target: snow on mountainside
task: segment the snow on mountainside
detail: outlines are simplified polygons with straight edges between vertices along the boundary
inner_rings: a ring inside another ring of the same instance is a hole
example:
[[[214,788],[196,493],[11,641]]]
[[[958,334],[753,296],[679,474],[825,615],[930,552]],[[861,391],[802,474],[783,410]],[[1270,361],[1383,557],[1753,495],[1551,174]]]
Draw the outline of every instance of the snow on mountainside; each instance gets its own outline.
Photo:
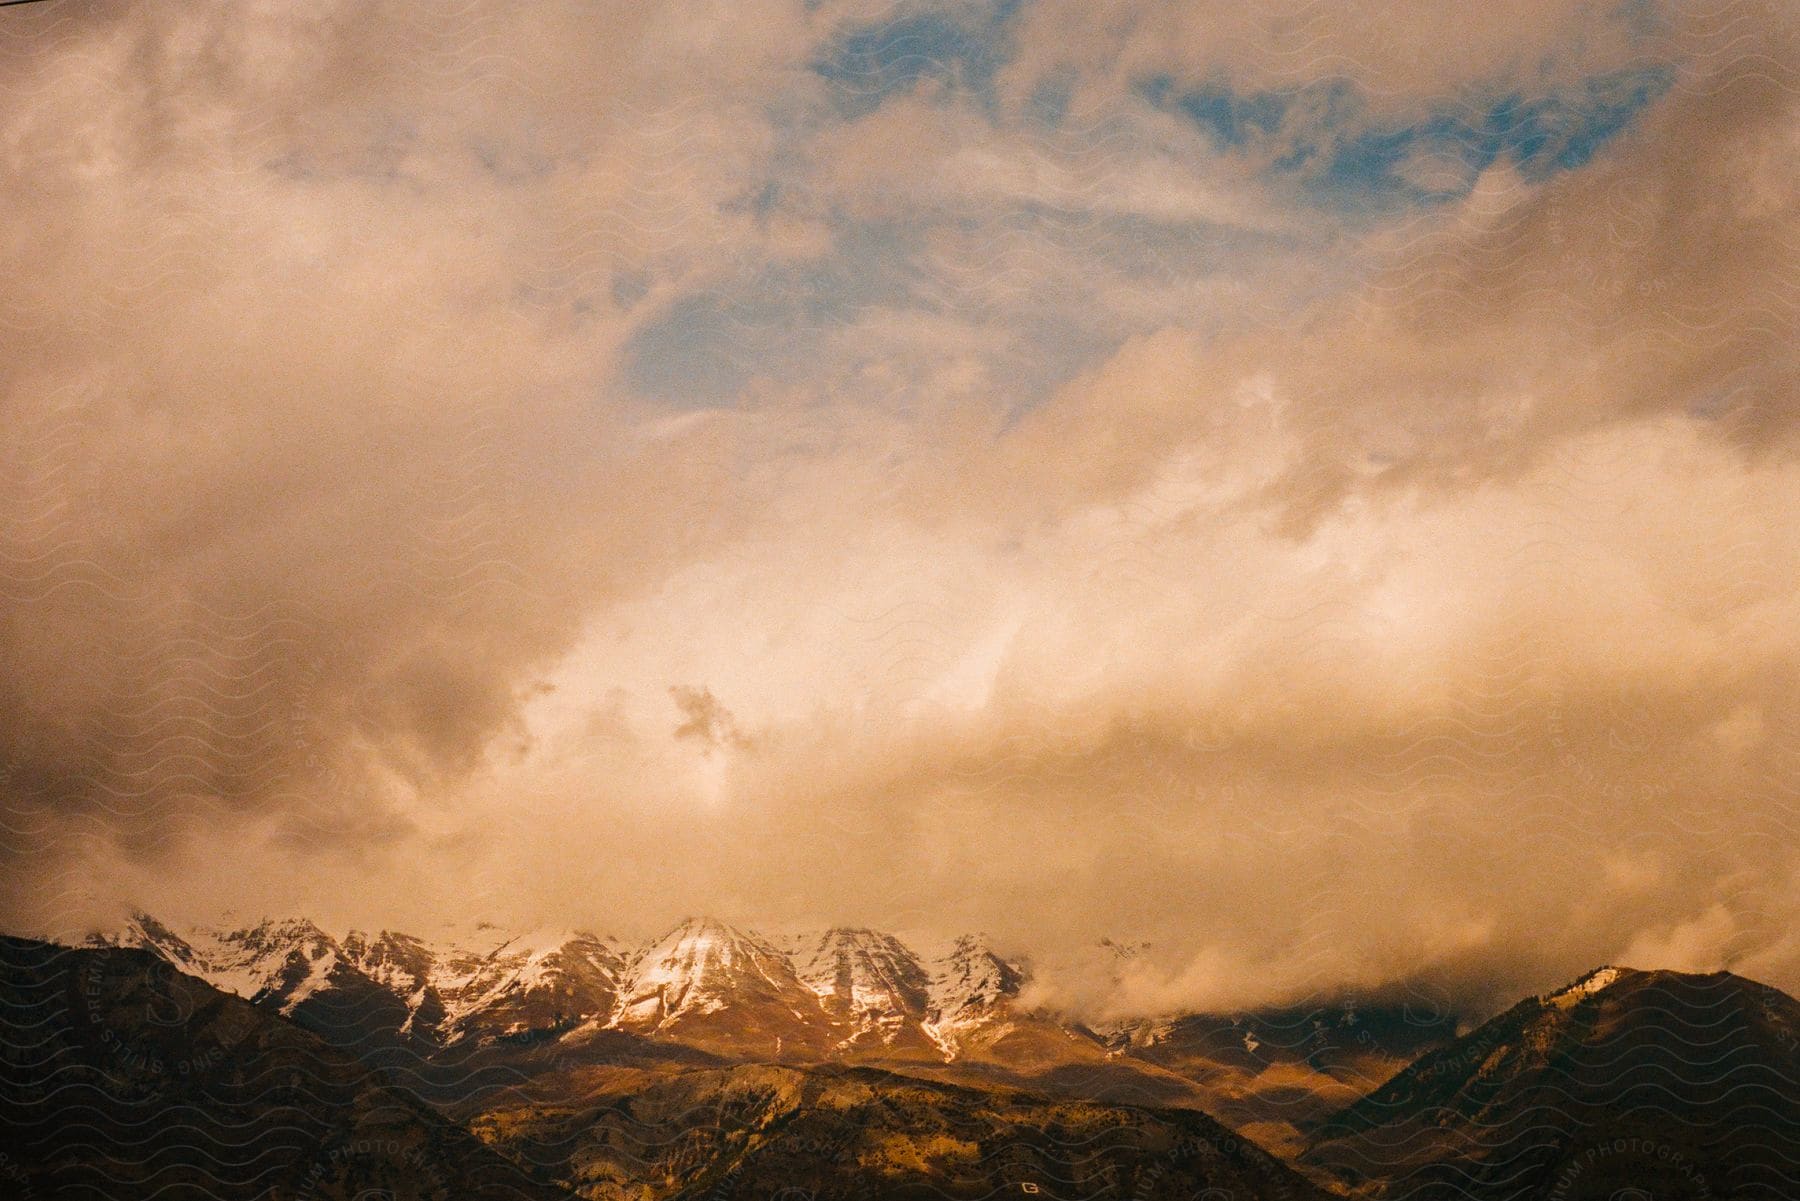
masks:
[[[152,950],[183,972],[201,977],[220,989],[252,1000],[271,1000],[287,1015],[316,994],[331,986],[334,976],[344,974],[347,967],[336,941],[310,922],[300,919],[266,920],[253,927],[227,932],[201,926],[180,935],[148,915],[134,914],[120,933],[89,939],[97,945],[139,946]]]
[[[1010,1003],[1025,983],[1022,969],[1000,957],[980,935],[958,937],[946,953],[934,962],[923,1029],[949,1060],[962,1053],[970,1031],[1000,1023],[997,1035],[1004,1034]]]
[[[999,956],[981,935],[968,935],[957,939],[946,953],[936,961],[928,994],[928,1017],[935,1025],[952,1026],[976,1020],[1016,995],[1024,983],[1023,970]]]
[[[616,943],[584,931],[542,930],[508,938],[492,927],[478,927],[473,931],[455,931],[435,946],[413,936],[386,931],[372,937],[353,931],[344,939],[345,954],[372,979],[404,997],[410,1014],[404,1032],[434,1035],[442,1042],[471,1037],[516,1035],[536,1030],[557,1029],[610,1012],[615,1000],[621,959]]]
[[[505,942],[488,956],[462,995],[460,1008],[452,1017],[452,1025],[473,1030],[497,1027],[508,1033],[563,1026],[611,1012],[616,1003],[624,961],[621,948],[614,940],[578,930],[541,930]]]
[[[134,912],[119,931],[89,935],[88,945],[137,947],[150,950],[189,975],[204,975],[207,967],[199,953],[187,940],[151,916]]]
[[[330,936],[306,920],[267,921],[247,931],[209,932],[211,945],[195,945],[208,960],[217,987],[242,994],[259,988],[281,997],[281,1012],[292,1013],[299,1005],[331,984],[334,973],[344,966],[340,948]]]
[[[794,1051],[818,1042],[827,1022],[817,996],[801,982],[789,957],[771,942],[712,919],[688,919],[629,959],[609,1025],[638,1034],[694,1038],[727,1049],[743,1049],[775,1054]]]
[[[850,1028],[843,1045],[874,1045],[893,1047],[918,1030],[928,1011],[931,977],[919,957],[892,935],[865,929],[834,928],[821,934],[794,939],[793,957],[800,980],[819,998],[828,1015]]]
[[[978,936],[961,937],[929,961],[886,932],[839,928],[777,942],[708,918],[693,918],[637,950],[584,931],[544,930],[513,936],[486,924],[422,938],[397,931],[349,932],[339,940],[305,920],[268,920],[242,930],[174,929],[138,913],[121,930],[90,941],[148,947],[181,970],[284,1014],[332,1018],[351,1011],[362,1026],[385,1024],[393,1034],[438,1044],[557,1034],[577,1026],[683,1041],[731,1054],[830,1055],[863,1051],[953,1059],[1008,1033],[1017,1018],[1011,1008],[1026,975]]]
[[[1543,996],[1540,1001],[1559,1010],[1566,1010],[1617,982],[1621,975],[1621,969],[1607,966],[1595,970],[1561,991]]]

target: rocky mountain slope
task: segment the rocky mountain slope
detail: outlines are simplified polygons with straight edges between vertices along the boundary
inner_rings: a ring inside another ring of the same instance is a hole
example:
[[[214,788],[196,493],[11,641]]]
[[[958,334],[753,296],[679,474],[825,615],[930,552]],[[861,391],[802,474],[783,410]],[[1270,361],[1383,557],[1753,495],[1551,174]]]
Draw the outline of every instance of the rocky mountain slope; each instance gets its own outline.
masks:
[[[289,1017],[391,1072],[420,1095],[440,1100],[512,1084],[555,1054],[591,1062],[844,1062],[891,1068],[951,1083],[1028,1087],[1059,1095],[1127,1104],[1205,1106],[1275,1147],[1298,1150],[1302,1126],[1356,1097],[1450,1032],[1446,1019],[1385,1010],[1300,1009],[1249,1015],[1188,1015],[1118,1024],[1103,1031],[1021,1003],[1031,970],[976,935],[921,952],[887,932],[843,928],[775,940],[707,918],[691,919],[641,947],[582,931],[542,931],[515,936],[489,926],[437,932],[431,939],[390,931],[333,938],[308,921],[265,921],[241,930],[175,930],[142,914],[103,941],[149,948],[175,966]],[[1143,949],[1108,944],[1099,950],[1120,960]]]
[[[1235,1014],[1188,1014],[1176,1018],[1118,1024],[1105,1031],[1108,1044],[1139,1063],[1155,1065],[1194,1083],[1204,1096],[1207,1111],[1272,1149],[1295,1154],[1305,1145],[1308,1129],[1385,1081],[1421,1054],[1448,1042],[1455,1034],[1457,1017],[1424,997],[1415,1005],[1403,1000],[1298,1004]]]
[[[529,1086],[464,1101],[448,1115],[426,1106],[297,1024],[297,964],[267,963],[267,938],[250,949],[283,990],[260,1006],[220,991],[156,953],[137,948],[66,948],[29,940],[0,940],[0,1038],[14,1052],[0,1087],[0,1126],[10,1184],[39,1196],[423,1199],[659,1198],[838,1196],[950,1198],[1036,1192],[1065,1197],[1226,1195],[1307,1201],[1322,1195],[1278,1160],[1199,1113],[1057,1099],[1003,1087],[960,1087],[848,1066],[654,1064],[652,1068],[593,1067],[555,1056],[537,1063]],[[688,983],[696,959],[763,979],[772,1003],[786,1003],[795,982],[766,959],[767,944],[729,940],[708,924],[692,924],[635,957],[631,978],[657,1003],[642,1018],[677,1022],[727,1012],[717,992],[650,993],[643,985]],[[300,954],[329,980],[336,952],[296,928]],[[387,948],[393,975],[407,975],[405,943]]]
[[[932,1009],[934,979],[919,956],[892,935],[865,929],[834,929],[815,936],[803,936],[792,940],[789,952],[801,982],[818,997],[829,1019],[848,1032],[846,1050],[883,1048],[922,1052],[935,1045],[924,1029]]]
[[[1322,1124],[1302,1161],[1374,1196],[1418,1200],[1630,1199],[1789,1198],[1800,1196],[1800,1003],[1778,991],[1726,973],[1699,975],[1608,967],[1591,973],[1562,990],[1526,1000],[1420,1060]]]
[[[55,1196],[91,1183],[97,1195],[179,1194],[212,1181],[227,1195],[294,1196],[297,1170],[309,1195],[339,1196],[356,1184],[408,1196],[450,1195],[484,1173],[527,1195],[652,1199],[732,1195],[992,1196],[1035,1189],[1050,1196],[1317,1196],[1261,1150],[1274,1147],[1332,1190],[1386,1201],[1781,1198],[1800,1194],[1800,1002],[1737,976],[1599,969],[1561,990],[1527,999],[1458,1039],[1439,1009],[1349,1004],[1125,1022],[1097,1031],[1024,1007],[1027,971],[971,937],[927,958],[879,931],[839,930],[777,942],[709,920],[691,920],[641,948],[571,930],[509,938],[495,931],[429,941],[394,933],[332,937],[306,921],[265,922],[234,932],[177,932],[141,916],[120,939],[142,945],[74,950],[12,939],[0,955],[0,1014],[16,1063],[0,1092],[6,1144],[32,1147],[14,1176]],[[352,1031],[355,1057],[308,1032],[336,1023]],[[356,1033],[386,1023],[386,1040],[370,1050]],[[456,1184],[440,1192],[419,1163]],[[367,1154],[334,1146],[386,1140]]]
[[[440,1201],[474,1195],[506,1201],[556,1201],[569,1195],[561,1187],[537,1181],[453,1123],[392,1087],[377,1073],[288,1020],[229,995],[139,949],[68,949],[33,940],[0,938],[0,1042],[7,1050],[7,1066],[0,1074],[0,1146],[5,1147],[0,1196],[97,1199],[258,1197],[273,1201],[308,1199]]]
[[[566,1082],[567,1103],[501,1101],[473,1117],[472,1130],[526,1168],[596,1201],[669,1201],[692,1198],[988,1198],[1029,1195],[1063,1198],[1238,1198],[1242,1201],[1316,1201],[1325,1195],[1277,1160],[1200,1113],[1056,1100],[1010,1090],[953,1087],[871,1069],[839,1066],[739,1065],[596,1088],[578,1078]]]
[[[361,1039],[376,1029],[433,1048],[597,1029],[616,1030],[747,1058],[829,1058],[869,1054],[950,1060],[984,1051],[1039,1020],[1014,1006],[1026,973],[977,936],[962,937],[934,959],[921,956],[892,935],[869,930],[835,929],[778,943],[710,918],[691,918],[647,945],[635,948],[585,931],[543,931],[515,937],[487,927],[430,940],[391,931],[334,938],[304,919],[270,920],[239,930],[177,930],[139,913],[121,930],[93,938],[96,944],[144,947],[181,970],[330,1035]]]

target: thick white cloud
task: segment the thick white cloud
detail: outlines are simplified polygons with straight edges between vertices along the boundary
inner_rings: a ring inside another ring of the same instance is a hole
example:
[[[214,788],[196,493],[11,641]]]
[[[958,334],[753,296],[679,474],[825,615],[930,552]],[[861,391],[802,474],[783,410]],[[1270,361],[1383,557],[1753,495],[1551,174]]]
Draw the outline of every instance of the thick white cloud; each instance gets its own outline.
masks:
[[[1369,14],[1033,5],[1014,22],[992,96],[919,86],[848,122],[810,64],[855,14],[772,5],[750,22],[704,6],[546,6],[534,21],[464,5],[445,11],[212,7],[26,16],[0,70],[24,104],[0,116],[6,328],[0,703],[13,923],[62,929],[126,900],[173,911],[303,909],[326,921],[422,923],[446,909],[646,931],[694,910],[765,926],[837,921],[942,931],[982,925],[1047,964],[1073,964],[1102,933],[1153,943],[1125,980],[1047,971],[1043,996],[1100,1013],[1434,981],[1482,996],[1558,982],[1605,958],[1736,965],[1793,988],[1793,764],[1798,738],[1792,295],[1795,34],[1776,12],[1744,10],[1761,48],[1732,51],[1718,14],[1631,31],[1570,5],[1504,12],[1422,67]],[[1461,87],[1558,86],[1666,54],[1677,83],[1586,165],[1545,178],[1501,157],[1453,200],[1376,220],[1303,200],[1132,91],[1146,72],[1274,87],[1342,75],[1395,114],[1420,113]],[[647,331],[674,360],[705,343],[730,404],[636,391]],[[1053,135],[1023,115],[1034,87],[1070,69],[1075,120]]]

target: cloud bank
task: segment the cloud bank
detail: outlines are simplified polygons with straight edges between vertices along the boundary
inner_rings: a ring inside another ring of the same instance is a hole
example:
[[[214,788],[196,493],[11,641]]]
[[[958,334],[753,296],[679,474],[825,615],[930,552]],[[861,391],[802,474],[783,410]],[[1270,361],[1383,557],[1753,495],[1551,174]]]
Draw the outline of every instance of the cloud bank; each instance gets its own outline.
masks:
[[[1800,740],[1794,261],[1800,45],[1780,6],[1595,8],[1542,1],[1448,14],[1387,6],[937,5],[355,5],[23,6],[0,22],[0,279],[0,572],[0,740],[8,926],[73,931],[130,903],[194,918],[266,910],[400,928],[448,917],[565,921],[641,934],[700,910],[758,927],[842,923],[945,933],[978,926],[1043,965],[1077,962],[1102,935],[1151,943],[1125,979],[1045,971],[1045,999],[1095,1012],[1235,1005],[1426,983],[1474,999],[1552,985],[1604,960],[1735,970],[1800,988],[1795,802]]]

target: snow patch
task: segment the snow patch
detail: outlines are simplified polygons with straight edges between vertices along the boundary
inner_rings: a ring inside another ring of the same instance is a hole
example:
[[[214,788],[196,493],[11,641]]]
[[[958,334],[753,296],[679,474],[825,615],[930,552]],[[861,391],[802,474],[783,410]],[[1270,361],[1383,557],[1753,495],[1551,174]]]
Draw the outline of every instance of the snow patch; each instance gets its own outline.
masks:
[[[1568,1010],[1587,998],[1598,993],[1617,981],[1621,974],[1619,969],[1610,966],[1598,969],[1574,984],[1543,999],[1545,1003],[1559,1010]]]

